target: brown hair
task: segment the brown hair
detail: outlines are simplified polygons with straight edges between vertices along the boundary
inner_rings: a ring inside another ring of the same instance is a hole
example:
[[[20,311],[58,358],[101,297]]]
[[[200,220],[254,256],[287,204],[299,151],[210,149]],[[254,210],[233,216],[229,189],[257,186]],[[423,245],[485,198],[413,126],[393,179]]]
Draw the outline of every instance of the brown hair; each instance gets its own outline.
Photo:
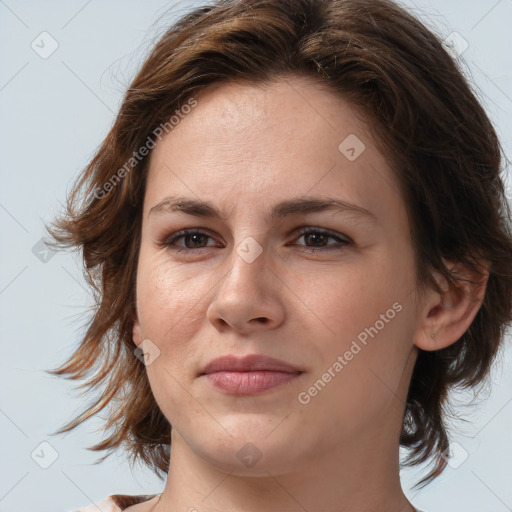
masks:
[[[408,393],[400,444],[410,449],[406,466],[434,459],[434,469],[416,485],[429,483],[446,468],[443,452],[448,448],[444,406],[450,386],[470,387],[483,382],[500,347],[512,314],[512,251],[511,218],[501,175],[502,150],[493,126],[452,57],[445,50],[439,38],[415,18],[389,0],[221,0],[183,16],[158,40],[126,93],[113,126],[97,152],[74,185],[64,214],[48,230],[56,246],[82,249],[86,278],[93,289],[98,304],[81,344],[65,364],[51,373],[87,380],[80,388],[104,390],[98,400],[57,433],[67,432],[108,406],[107,438],[90,449],[111,451],[124,444],[133,460],[140,458],[157,473],[168,471],[171,426],[161,412],[152,395],[144,365],[135,357],[132,336],[135,307],[135,284],[141,228],[141,215],[149,158],[130,162],[132,169],[125,166],[153,133],[193,96],[210,85],[235,80],[264,84],[287,76],[309,77],[359,108],[365,115],[376,139],[395,170],[409,214],[416,259],[418,286],[438,288],[431,271],[441,272],[454,287],[458,278],[445,267],[441,258],[465,263],[479,273],[479,257],[490,263],[490,273],[483,302],[472,324],[457,342],[446,348],[432,352],[419,350]]]

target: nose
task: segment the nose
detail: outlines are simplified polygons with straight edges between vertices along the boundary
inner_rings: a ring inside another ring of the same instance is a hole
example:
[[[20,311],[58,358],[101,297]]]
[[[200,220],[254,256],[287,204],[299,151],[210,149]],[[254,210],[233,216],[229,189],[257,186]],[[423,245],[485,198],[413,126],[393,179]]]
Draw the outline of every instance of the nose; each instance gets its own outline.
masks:
[[[230,267],[222,277],[212,301],[207,310],[207,317],[214,327],[221,332],[231,328],[242,334],[248,334],[254,331],[270,329],[278,327],[284,320],[285,312],[282,293],[286,289],[276,273],[268,265],[267,255],[264,250],[253,260],[245,258],[242,253],[234,250],[229,263]]]

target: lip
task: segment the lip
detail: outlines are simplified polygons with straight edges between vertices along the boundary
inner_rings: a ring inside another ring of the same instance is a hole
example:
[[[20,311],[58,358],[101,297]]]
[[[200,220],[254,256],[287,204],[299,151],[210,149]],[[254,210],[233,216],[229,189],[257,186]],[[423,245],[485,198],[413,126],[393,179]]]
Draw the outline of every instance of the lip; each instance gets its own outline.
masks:
[[[286,384],[301,375],[303,371],[288,363],[277,359],[261,355],[253,354],[241,358],[231,355],[220,357],[210,362],[203,370],[200,376],[205,378],[209,384],[221,391],[232,394],[243,395],[260,393]]]
[[[280,387],[295,379],[300,376],[303,372],[297,372],[293,373],[274,371],[263,371],[233,372],[222,371],[206,374],[204,376],[208,383],[219,390],[232,394],[241,395],[246,395],[260,393],[275,388]]]
[[[243,357],[239,357],[232,355],[221,356],[213,360],[204,367],[199,375],[209,374],[217,372],[247,372],[264,371],[271,372],[294,373],[301,372],[300,369],[284,361],[273,358],[268,356],[256,354],[251,354]]]

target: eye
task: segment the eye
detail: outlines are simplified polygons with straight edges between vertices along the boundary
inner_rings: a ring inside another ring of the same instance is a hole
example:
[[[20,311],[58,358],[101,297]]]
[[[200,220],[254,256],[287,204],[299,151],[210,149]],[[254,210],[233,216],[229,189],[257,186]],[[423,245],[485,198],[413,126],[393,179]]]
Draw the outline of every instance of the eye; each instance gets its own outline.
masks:
[[[303,237],[307,245],[299,244],[291,244],[293,245],[304,246],[304,250],[314,252],[341,249],[343,247],[354,243],[347,237],[341,237],[327,230],[321,228],[307,227],[299,230],[299,239]],[[160,245],[171,249],[179,253],[186,252],[195,251],[209,247],[207,244],[209,239],[213,240],[211,236],[204,232],[198,229],[186,229],[173,234],[162,243]],[[329,238],[337,241],[337,243],[325,244]],[[182,239],[184,245],[177,245],[177,241]],[[311,247],[307,244],[317,244]]]
[[[307,242],[321,245],[310,247],[306,246],[306,250],[313,252],[340,249],[341,247],[354,244],[348,237],[343,238],[327,230],[311,227],[301,228],[299,240],[302,237]],[[329,238],[337,240],[339,243],[325,245],[325,243]]]
[[[203,243],[209,238],[213,238],[204,232],[197,229],[186,229],[178,232],[172,235],[163,242],[163,246],[171,248],[179,253],[194,250],[201,249],[206,247]],[[185,245],[177,246],[176,241],[183,238]],[[185,247],[180,249],[176,247]]]

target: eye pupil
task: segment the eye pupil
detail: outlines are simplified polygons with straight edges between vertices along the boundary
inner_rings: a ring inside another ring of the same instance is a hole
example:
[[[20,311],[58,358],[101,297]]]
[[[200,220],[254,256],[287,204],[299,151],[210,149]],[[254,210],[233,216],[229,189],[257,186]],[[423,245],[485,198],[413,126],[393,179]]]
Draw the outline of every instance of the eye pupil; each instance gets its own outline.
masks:
[[[340,237],[330,232],[325,232],[316,228],[312,228],[301,230],[300,238],[304,240],[306,248],[301,244],[294,244],[310,252],[317,252],[331,250],[340,250],[351,244],[349,240]],[[169,247],[179,253],[188,253],[192,254],[196,250],[209,247],[208,240],[213,238],[209,234],[199,231],[184,230],[176,233],[166,240],[162,245]],[[337,244],[328,244],[329,239],[337,240]]]
[[[204,235],[196,233],[194,233],[186,235],[185,239],[188,240],[193,239],[192,245],[193,244],[194,246],[196,244],[198,240],[196,239],[199,239],[199,241],[202,237],[204,242]],[[188,246],[187,242],[185,245]]]
[[[325,239],[325,235],[321,233],[308,233],[304,236],[306,236],[306,239],[317,238],[315,237],[320,237],[320,240],[316,240],[316,242],[321,242],[323,238],[324,239]],[[313,240],[313,243],[315,243],[315,240]],[[323,240],[324,242],[326,241],[324,240]]]

